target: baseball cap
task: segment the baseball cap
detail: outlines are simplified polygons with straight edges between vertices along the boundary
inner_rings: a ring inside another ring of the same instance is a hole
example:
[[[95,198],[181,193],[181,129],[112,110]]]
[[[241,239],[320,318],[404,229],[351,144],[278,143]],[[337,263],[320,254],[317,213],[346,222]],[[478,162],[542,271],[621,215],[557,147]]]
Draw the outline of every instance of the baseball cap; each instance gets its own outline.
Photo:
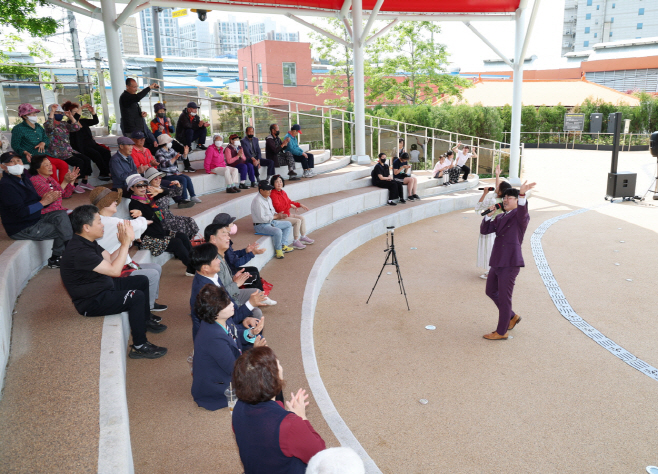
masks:
[[[131,138],[136,139],[144,139],[145,137],[144,133],[141,131],[135,131],[131,133]]]
[[[17,157],[20,158],[20,157],[16,152],[12,151],[8,151],[0,155],[0,163],[6,163],[10,162],[13,158]]]
[[[193,108],[198,109],[198,105],[194,102],[189,102],[187,105],[188,108]]]
[[[262,180],[259,182],[258,189],[261,190],[270,190],[274,189],[266,180]]]
[[[291,130],[293,130],[297,131],[301,133],[301,126],[298,124],[294,124],[291,128]]]
[[[225,227],[229,225],[234,222],[236,218],[231,216],[227,213],[218,213],[213,220],[213,224],[221,225],[221,226]]]

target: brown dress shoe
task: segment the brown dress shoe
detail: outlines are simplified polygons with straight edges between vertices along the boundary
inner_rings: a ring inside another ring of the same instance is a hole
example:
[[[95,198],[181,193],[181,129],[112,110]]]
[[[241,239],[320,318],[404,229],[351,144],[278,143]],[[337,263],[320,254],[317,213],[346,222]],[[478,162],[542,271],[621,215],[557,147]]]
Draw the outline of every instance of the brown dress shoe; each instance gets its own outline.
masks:
[[[517,314],[516,313],[510,321],[508,326],[508,330],[512,330],[521,320],[522,318]]]
[[[494,332],[484,335],[483,338],[490,340],[505,340],[508,338],[508,334],[506,333],[503,335],[499,335],[495,330]]]

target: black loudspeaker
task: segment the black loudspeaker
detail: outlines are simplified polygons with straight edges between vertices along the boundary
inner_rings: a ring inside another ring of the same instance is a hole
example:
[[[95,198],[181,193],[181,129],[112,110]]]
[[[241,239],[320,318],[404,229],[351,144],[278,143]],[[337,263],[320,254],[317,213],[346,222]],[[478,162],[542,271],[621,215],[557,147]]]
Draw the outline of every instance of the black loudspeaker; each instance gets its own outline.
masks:
[[[636,173],[621,172],[621,173],[608,173],[607,196],[613,198],[631,198],[635,196],[636,181],[637,175]]]
[[[610,113],[608,117],[608,122],[607,133],[615,133],[615,130],[617,118],[616,113]]]
[[[650,140],[650,151],[653,157],[658,157],[658,131],[651,133]]]

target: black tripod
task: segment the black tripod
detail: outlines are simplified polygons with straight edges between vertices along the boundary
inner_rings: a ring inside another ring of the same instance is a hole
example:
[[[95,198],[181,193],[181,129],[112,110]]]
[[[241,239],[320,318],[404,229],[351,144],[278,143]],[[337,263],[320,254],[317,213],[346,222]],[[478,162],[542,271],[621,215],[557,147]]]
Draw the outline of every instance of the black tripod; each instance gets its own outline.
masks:
[[[401,294],[405,294],[404,295],[408,310],[410,310],[405,289],[394,245],[394,227],[390,225],[387,229],[387,248],[383,251],[387,252],[385,261],[374,285],[366,304],[368,304],[376,286],[384,270],[387,265],[393,265],[396,267],[396,271]],[[389,232],[391,237],[391,242],[389,247],[388,238]],[[389,257],[391,261],[389,263]]]

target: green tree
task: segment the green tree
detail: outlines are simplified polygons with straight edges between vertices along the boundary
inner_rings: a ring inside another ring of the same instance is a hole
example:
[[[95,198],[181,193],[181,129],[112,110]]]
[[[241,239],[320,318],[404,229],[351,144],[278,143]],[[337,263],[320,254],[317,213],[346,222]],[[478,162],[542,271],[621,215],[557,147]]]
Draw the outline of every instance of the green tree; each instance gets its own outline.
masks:
[[[431,103],[436,97],[444,94],[460,96],[460,88],[469,87],[472,83],[456,76],[445,74],[448,57],[445,45],[438,43],[433,37],[440,32],[440,27],[433,22],[424,21],[420,22],[402,22],[394,27],[390,37],[383,39],[378,37],[371,59],[371,64],[378,64],[370,69],[369,89],[366,100],[373,102],[383,99],[398,100],[414,105]]]
[[[19,46],[24,44],[24,40],[18,35],[14,33],[5,33],[0,36],[0,43],[3,47],[0,51],[0,63],[4,63],[0,68],[0,73],[4,76],[13,76],[18,80],[30,80],[35,81],[39,80],[38,68],[32,67],[31,64],[12,60],[8,53],[16,51]],[[38,41],[33,41],[26,44],[30,56],[46,61],[50,58],[53,54]]]
[[[35,8],[40,7],[51,6],[46,0],[8,0],[0,3],[0,25],[3,25],[0,33],[6,34],[5,27],[13,27],[18,33],[27,33],[33,37],[40,37],[50,35],[56,32],[58,25],[58,21],[50,17],[45,17],[38,15]]]

